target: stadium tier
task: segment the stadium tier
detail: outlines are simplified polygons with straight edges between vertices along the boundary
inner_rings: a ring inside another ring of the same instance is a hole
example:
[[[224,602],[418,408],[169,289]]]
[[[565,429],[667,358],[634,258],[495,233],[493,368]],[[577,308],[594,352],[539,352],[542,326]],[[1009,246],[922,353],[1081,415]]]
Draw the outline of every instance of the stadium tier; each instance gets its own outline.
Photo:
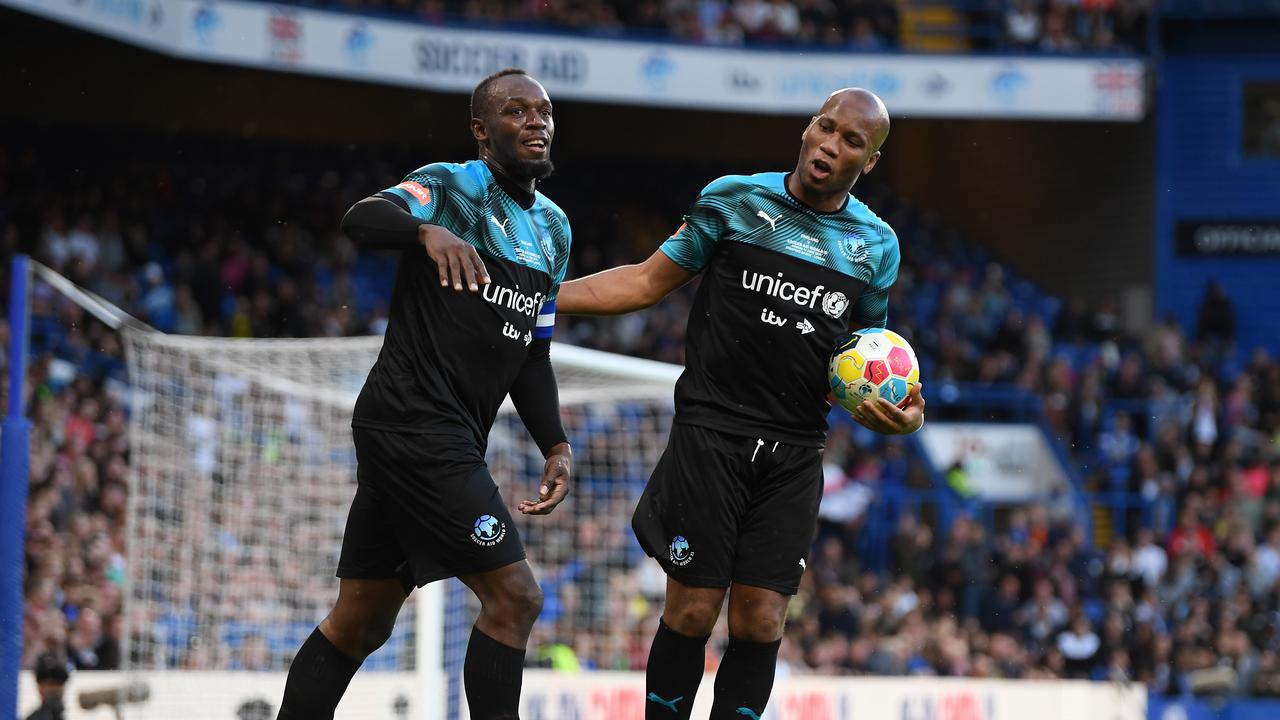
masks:
[[[352,407],[384,344],[400,256],[359,247],[342,220],[355,203],[388,187],[428,204],[439,189],[407,171],[431,161],[475,158],[460,90],[497,68],[438,65],[412,90],[349,81],[398,82],[377,55],[404,28],[478,49],[555,46],[582,53],[596,75],[575,86],[566,65],[545,66],[572,99],[556,101],[558,170],[538,183],[570,220],[574,240],[565,280],[644,260],[693,213],[689,204],[719,175],[788,169],[809,117],[793,109],[826,80],[868,80],[894,117],[881,168],[858,182],[852,194],[895,231],[901,254],[886,324],[917,356],[881,379],[852,356],[841,389],[880,392],[919,371],[929,422],[915,434],[881,435],[835,404],[823,447],[816,530],[785,612],[769,709],[737,713],[774,720],[880,717],[944,720],[1275,717],[1280,686],[1280,336],[1275,198],[1280,196],[1280,60],[1247,6],[1211,20],[1194,0],[1159,8],[1141,0],[795,0],[507,3],[398,0],[45,4],[0,0],[0,60],[25,80],[1,82],[0,163],[0,246],[15,272],[1,280],[6,398],[4,528],[14,564],[0,567],[1,684],[0,717],[69,718],[276,718],[289,674],[338,597],[337,565],[356,484]],[[551,351],[563,432],[574,449],[572,493],[550,516],[514,513],[517,502],[538,498],[545,455],[511,400],[503,404],[482,448],[543,598],[524,655],[520,718],[712,717],[717,672],[742,660],[725,611],[694,659],[706,673],[695,701],[653,692],[652,643],[671,631],[662,619],[670,572],[691,550],[674,537],[662,566],[642,550],[631,517],[667,447],[700,279],[638,313],[604,317],[559,315]],[[481,718],[465,679],[481,601],[454,577],[412,591],[386,642],[362,662],[336,718]],[[59,49],[75,45],[102,58],[102,73],[139,77],[136,88],[64,81]],[[255,43],[240,23],[268,7],[262,58],[231,57]],[[305,41],[341,24],[341,69]],[[685,96],[679,83],[719,64],[742,70]],[[597,84],[624,52],[640,53],[610,95]],[[483,514],[468,542],[499,542],[508,528]],[[223,96],[200,110],[162,107],[168,97]],[[826,288],[813,307],[835,317],[848,300]],[[1233,37],[1264,52],[1237,58],[1211,37]],[[756,72],[774,55],[815,71]],[[1110,173],[1088,166],[1086,147],[1105,147]],[[782,215],[746,213],[775,232]],[[899,117],[894,97],[922,112]],[[793,328],[762,308],[762,323]],[[1202,137],[1204,153],[1180,151]]]

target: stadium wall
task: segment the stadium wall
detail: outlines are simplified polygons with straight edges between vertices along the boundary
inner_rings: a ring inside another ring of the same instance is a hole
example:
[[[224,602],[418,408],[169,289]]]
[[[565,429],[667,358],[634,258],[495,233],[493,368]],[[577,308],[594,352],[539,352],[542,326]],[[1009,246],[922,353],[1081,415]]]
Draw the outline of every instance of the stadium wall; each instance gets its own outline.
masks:
[[[1146,720],[1147,696],[1144,686],[1081,681],[987,680],[921,678],[829,678],[797,676],[778,679],[765,720],[1006,720],[1028,718],[1044,720]],[[643,720],[646,705],[643,673],[598,672],[573,674],[534,670],[525,673],[520,716],[526,720]],[[236,717],[239,708],[261,701],[273,707],[283,689],[284,673],[219,673],[173,672],[130,676],[150,687],[150,700],[130,707],[129,717],[138,720],[172,720],[170,699],[193,693],[208,699],[207,714],[193,716],[184,709],[184,720],[208,720]],[[344,718],[344,708],[362,708],[362,716],[383,706],[388,712],[378,717],[423,717],[414,711],[423,700],[413,674],[393,673],[358,673],[336,716]],[[68,688],[68,698],[75,699],[80,691],[118,687],[127,680],[118,673],[76,674]],[[713,676],[705,677],[692,718],[703,720],[710,711]],[[28,712],[36,705],[34,681],[28,672],[22,676],[19,708]],[[75,701],[69,702],[68,720],[93,720],[113,717],[107,708],[82,712]]]
[[[896,122],[882,169],[895,191],[934,211],[1022,273],[1057,295],[1086,297],[1147,295],[1153,279],[1151,272],[1154,146],[1154,123],[1100,123],[980,121],[916,121]]]
[[[1250,156],[1243,149],[1243,109],[1245,87],[1256,80],[1280,84],[1280,55],[1261,57],[1181,55],[1168,57],[1162,68],[1158,100],[1158,158],[1155,259],[1156,273],[1156,308],[1161,315],[1170,313],[1193,332],[1208,283],[1218,281],[1234,306],[1239,346],[1246,351],[1258,344],[1280,352],[1280,295],[1275,286],[1280,273],[1280,243],[1249,248],[1223,247],[1204,253],[1188,241],[1198,229],[1240,223],[1259,223],[1280,233],[1280,155]]]

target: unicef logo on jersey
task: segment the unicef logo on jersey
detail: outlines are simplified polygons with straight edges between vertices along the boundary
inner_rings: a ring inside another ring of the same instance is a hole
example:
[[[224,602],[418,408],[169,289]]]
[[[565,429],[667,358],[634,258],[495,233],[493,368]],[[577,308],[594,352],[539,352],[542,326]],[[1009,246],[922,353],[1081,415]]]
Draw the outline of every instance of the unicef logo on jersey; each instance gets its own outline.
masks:
[[[866,262],[868,258],[868,253],[867,244],[864,238],[856,230],[846,235],[840,244],[842,254],[847,260],[856,264],[862,264]]]
[[[681,566],[687,565],[693,558],[694,554],[690,547],[689,543],[684,536],[675,536],[671,542],[670,547],[670,559],[673,564]]]
[[[484,547],[491,547],[498,544],[504,539],[506,532],[506,525],[493,516],[485,514],[479,517],[474,523],[472,541]]]
[[[838,318],[843,314],[848,305],[848,299],[844,293],[837,291],[828,292],[823,298],[822,303],[822,308],[825,313],[831,317]]]

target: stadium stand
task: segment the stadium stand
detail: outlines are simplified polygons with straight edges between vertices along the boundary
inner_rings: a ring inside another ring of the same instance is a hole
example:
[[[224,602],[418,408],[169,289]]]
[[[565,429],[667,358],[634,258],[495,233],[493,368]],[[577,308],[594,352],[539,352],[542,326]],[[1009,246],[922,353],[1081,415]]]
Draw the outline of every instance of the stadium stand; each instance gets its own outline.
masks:
[[[851,51],[996,49],[1058,53],[1142,52],[1148,49],[1150,0],[946,0],[926,2],[915,0],[671,0],[512,2],[491,0],[297,0],[292,4],[443,24],[563,30],[610,36],[663,37],[678,41],[715,45],[811,46]]]
[[[1164,693],[1280,694],[1280,366],[1264,352],[1234,346],[1226,298],[1207,290],[1200,330],[1159,322],[1140,337],[1120,332],[1114,301],[1050,298],[930,213],[870,183],[858,193],[899,232],[905,260],[891,300],[891,323],[918,349],[932,393],[931,418],[966,412],[941,400],[944,386],[1019,399],[1069,447],[1095,508],[1090,529],[1039,504],[997,514],[967,499],[963,478],[949,473],[946,488],[962,511],[942,519],[929,475],[901,441],[878,438],[848,421],[836,421],[829,442],[821,532],[781,649],[785,672],[1137,679]],[[8,133],[0,151],[0,235],[6,257],[23,249],[162,330],[182,333],[262,337],[369,334],[382,329],[392,266],[387,258],[359,256],[337,229],[341,212],[372,189],[389,186],[412,161],[394,151],[237,141],[149,136],[103,130],[70,139],[27,130]],[[33,425],[27,547],[25,668],[46,652],[62,654],[79,669],[120,665],[121,592],[128,457],[120,343],[113,333],[52,293],[36,297],[28,394]],[[554,514],[548,534],[569,537],[583,550],[577,563],[544,574],[548,603],[531,648],[530,664],[618,669],[642,668],[662,596],[662,575],[609,527],[623,524],[631,509],[622,497],[601,517]],[[656,165],[621,174],[585,169],[553,178],[554,195],[576,223],[573,276],[644,256],[674,226],[697,185],[728,168],[692,172]],[[690,288],[649,312],[624,318],[562,322],[561,340],[679,363]],[[196,670],[234,652],[238,666],[282,669],[290,649],[244,644],[189,653],[182,665]],[[634,570],[614,578],[601,570],[621,563]]]

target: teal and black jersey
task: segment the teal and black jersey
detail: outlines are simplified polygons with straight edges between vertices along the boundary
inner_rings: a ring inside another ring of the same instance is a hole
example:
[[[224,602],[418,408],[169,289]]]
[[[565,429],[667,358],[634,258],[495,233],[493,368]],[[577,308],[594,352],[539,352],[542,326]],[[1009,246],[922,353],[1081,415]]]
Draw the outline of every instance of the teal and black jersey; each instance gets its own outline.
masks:
[[[390,301],[390,314],[383,347],[358,399],[353,418],[353,426],[438,436],[441,444],[483,457],[489,430],[535,339],[549,339],[554,325],[555,298],[567,268],[571,237],[567,216],[540,192],[532,195],[532,206],[525,208],[502,187],[482,160],[460,164],[436,163],[417,170],[381,195],[399,199],[414,216],[429,224],[444,227],[477,249],[492,280],[478,293],[441,286],[437,267],[420,244],[403,251]]]
[[[785,187],[785,173],[764,173],[750,176],[723,176],[701,192],[678,231],[661,246],[661,251],[687,271],[704,273],[687,326],[686,369],[676,385],[676,421],[732,433],[815,447],[824,445],[828,415],[826,367],[838,336],[851,329],[886,325],[888,291],[897,278],[900,251],[894,230],[852,195],[841,210],[823,214],[799,202]]]

